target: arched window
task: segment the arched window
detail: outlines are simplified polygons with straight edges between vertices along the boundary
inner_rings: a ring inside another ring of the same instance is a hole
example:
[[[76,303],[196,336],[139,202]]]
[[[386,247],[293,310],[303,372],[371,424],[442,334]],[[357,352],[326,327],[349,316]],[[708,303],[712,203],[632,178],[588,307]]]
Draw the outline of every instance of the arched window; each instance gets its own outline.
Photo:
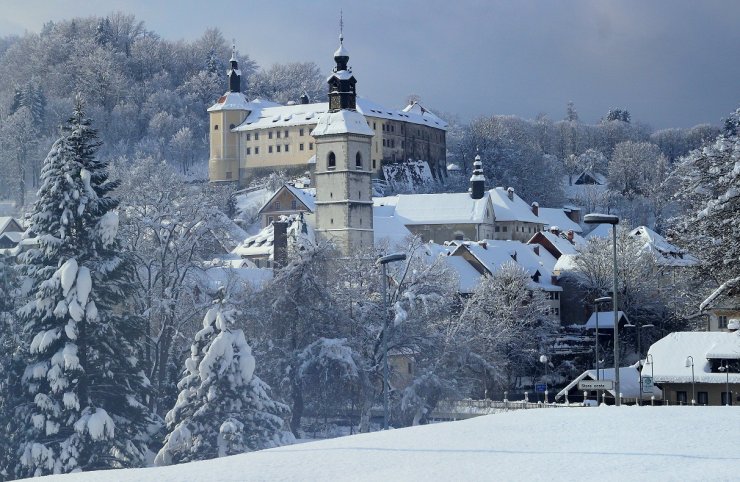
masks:
[[[362,157],[359,151],[356,154],[356,159],[355,157],[356,164],[356,168],[361,169],[362,167]]]
[[[336,157],[334,153],[333,152],[329,152],[327,159],[327,165],[328,169],[335,169],[336,167]]]

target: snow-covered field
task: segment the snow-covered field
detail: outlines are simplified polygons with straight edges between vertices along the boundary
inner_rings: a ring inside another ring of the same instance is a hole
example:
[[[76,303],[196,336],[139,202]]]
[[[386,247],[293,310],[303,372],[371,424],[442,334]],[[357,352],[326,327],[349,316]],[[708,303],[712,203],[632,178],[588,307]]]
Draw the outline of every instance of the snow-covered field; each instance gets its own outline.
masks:
[[[600,407],[523,410],[458,421],[307,443],[225,458],[161,468],[87,473],[53,477],[43,480],[74,481],[246,481],[257,480],[261,481],[416,480],[572,480],[590,478],[597,480],[736,480],[740,475],[740,407]]]

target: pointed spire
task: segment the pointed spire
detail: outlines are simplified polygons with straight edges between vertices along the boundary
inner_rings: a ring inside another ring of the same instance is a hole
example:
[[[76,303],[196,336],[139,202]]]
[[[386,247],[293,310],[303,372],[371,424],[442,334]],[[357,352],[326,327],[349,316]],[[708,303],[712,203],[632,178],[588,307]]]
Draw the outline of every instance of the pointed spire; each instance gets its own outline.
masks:
[[[230,60],[230,67],[227,72],[227,76],[229,80],[229,92],[241,92],[241,73],[238,67],[238,62],[236,58],[236,53],[235,42],[232,45],[232,54]]]
[[[344,37],[343,36],[343,14],[340,9],[340,34],[339,36],[340,44],[339,48],[335,51],[334,55],[334,59],[336,63],[336,66],[334,70],[336,72],[344,70],[349,70],[347,65],[349,58],[349,54],[343,44]]]
[[[485,176],[484,176],[482,163],[480,155],[477,153],[474,159],[473,168],[473,173],[470,179],[470,183],[471,197],[474,199],[481,199],[484,194]]]

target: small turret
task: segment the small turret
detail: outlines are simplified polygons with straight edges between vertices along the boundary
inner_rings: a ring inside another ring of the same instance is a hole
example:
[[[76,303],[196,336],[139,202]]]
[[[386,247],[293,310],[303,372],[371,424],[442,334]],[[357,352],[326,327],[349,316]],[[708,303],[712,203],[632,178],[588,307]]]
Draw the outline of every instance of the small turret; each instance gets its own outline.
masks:
[[[241,73],[238,67],[238,62],[236,58],[235,45],[232,48],[232,55],[230,59],[230,67],[227,74],[229,81],[229,92],[241,92]]]
[[[480,155],[476,154],[473,165],[474,170],[470,180],[471,199],[480,199],[484,197],[485,183],[485,177],[483,171],[482,163]]]

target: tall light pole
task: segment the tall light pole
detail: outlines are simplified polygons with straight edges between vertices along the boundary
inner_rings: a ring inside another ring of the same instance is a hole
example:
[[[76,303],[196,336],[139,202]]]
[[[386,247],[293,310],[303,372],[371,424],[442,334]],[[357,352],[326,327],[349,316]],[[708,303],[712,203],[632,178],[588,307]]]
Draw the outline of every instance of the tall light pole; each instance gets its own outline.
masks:
[[[729,388],[729,365],[727,361],[725,361],[725,364],[719,367],[719,370],[725,372],[726,374],[726,406],[730,406],[731,404],[731,398]]]
[[[687,356],[685,367],[691,367],[692,377],[692,397],[691,404],[694,405],[696,404],[695,391],[695,383],[694,366],[694,362],[693,358],[691,355]]]
[[[636,325],[631,323],[625,324],[625,327],[636,328],[637,342],[637,350],[640,361],[642,360],[641,351],[641,329],[646,328],[651,328],[655,326],[652,324],[648,324],[640,325],[638,321]],[[643,386],[642,377],[641,373],[642,367],[640,367],[639,390],[639,394],[638,405],[642,405],[643,391]]]
[[[612,295],[613,303],[614,325],[614,354],[615,376],[615,405],[621,406],[619,363],[619,346],[618,323],[618,306],[617,283],[617,259],[616,236],[616,227],[619,222],[619,217],[614,215],[591,213],[584,216],[584,223],[589,224],[608,224],[612,225],[613,251],[613,291]]]
[[[384,430],[388,430],[389,426],[389,392],[388,394],[389,378],[388,349],[388,331],[389,327],[388,322],[388,295],[387,264],[393,262],[402,261],[406,259],[406,253],[396,253],[381,257],[376,260],[376,264],[381,265],[382,269],[381,279],[383,288],[383,334],[382,338],[384,367],[383,368],[383,399],[384,421]]]
[[[594,300],[594,306],[596,326],[595,335],[595,356],[596,378],[598,382],[600,380],[599,343],[599,304],[604,303],[611,302],[613,298],[609,297],[601,297]],[[601,403],[599,400],[601,391],[597,391],[597,404]]]
[[[549,360],[547,356],[543,354],[540,357],[539,361],[545,365],[545,394],[544,392],[545,402],[548,403],[549,402],[548,398],[548,384],[547,380],[548,374],[548,366]]]

